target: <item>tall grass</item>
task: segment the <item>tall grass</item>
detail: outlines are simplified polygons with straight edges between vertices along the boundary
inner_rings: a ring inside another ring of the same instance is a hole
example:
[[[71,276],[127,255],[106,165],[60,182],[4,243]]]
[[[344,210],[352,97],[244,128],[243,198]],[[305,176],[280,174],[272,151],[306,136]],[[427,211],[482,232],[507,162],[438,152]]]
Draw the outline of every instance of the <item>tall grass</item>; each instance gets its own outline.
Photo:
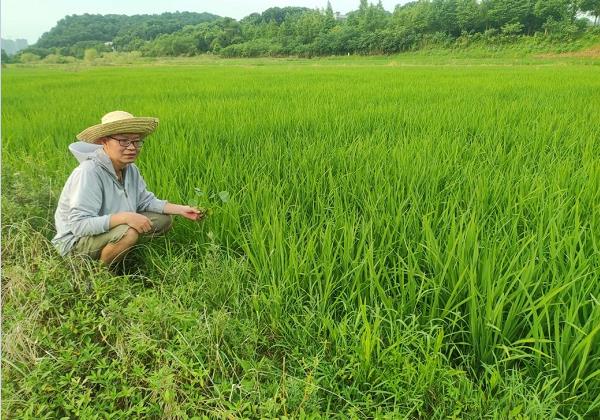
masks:
[[[112,335],[93,338],[99,352],[132,364],[107,367],[91,360],[79,374],[90,382],[93,368],[122,376],[141,412],[175,416],[198,411],[220,415],[298,415],[309,412],[363,416],[391,413],[409,417],[552,416],[600,415],[600,157],[597,111],[600,104],[600,78],[586,66],[485,66],[403,67],[336,63],[273,65],[255,61],[247,65],[214,63],[187,67],[94,68],[80,71],[10,68],[3,73],[3,172],[11,184],[2,193],[11,224],[4,223],[5,272],[19,271],[30,282],[15,295],[5,293],[4,330],[32,334],[22,318],[46,327],[51,338],[38,345],[37,358],[25,359],[24,350],[5,352],[5,395],[42,395],[43,391],[28,389],[32,371],[42,376],[53,368],[32,361],[52,362],[42,354],[74,350],[70,337],[85,340],[78,331],[110,330]],[[23,226],[15,202],[35,191],[50,191],[50,199],[28,205],[48,220],[63,182],[76,163],[65,149],[77,132],[114,108],[161,118],[160,126],[145,147],[139,163],[148,184],[160,196],[175,202],[196,202],[195,189],[230,192],[232,199],[202,225],[180,221],[170,238],[141,251],[144,281],[110,278],[101,273],[88,289],[116,296],[113,301],[93,301],[69,282],[68,265],[53,257],[27,256],[29,236],[51,231]],[[36,289],[31,263],[36,260],[48,289],[33,302],[55,304],[65,298],[47,290],[74,287],[68,320],[55,312],[33,322],[17,304]],[[79,391],[91,397],[105,391],[108,385],[85,388]],[[13,409],[25,411],[35,406],[15,398]],[[54,404],[66,413],[75,413],[69,404]],[[10,288],[17,277],[8,276],[4,283]]]

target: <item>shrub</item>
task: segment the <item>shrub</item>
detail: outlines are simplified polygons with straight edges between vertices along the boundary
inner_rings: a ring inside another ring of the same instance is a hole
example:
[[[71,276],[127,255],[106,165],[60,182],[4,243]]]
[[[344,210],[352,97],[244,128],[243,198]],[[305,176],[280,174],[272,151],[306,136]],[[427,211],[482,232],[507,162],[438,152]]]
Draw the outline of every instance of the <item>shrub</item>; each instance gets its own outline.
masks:
[[[62,56],[58,54],[50,54],[44,58],[43,61],[44,63],[53,64],[59,64],[66,63],[65,57]]]
[[[508,36],[514,36],[518,35],[522,33],[524,28],[524,25],[519,22],[514,22],[516,23],[508,23],[503,26],[502,25],[501,31],[503,35]]]
[[[20,55],[20,58],[19,58],[22,63],[31,63],[40,61],[40,56],[36,55],[37,54],[29,53],[28,52]]]
[[[87,62],[92,62],[96,60],[99,56],[98,52],[96,49],[92,48],[89,48],[85,50],[84,55],[84,60]]]

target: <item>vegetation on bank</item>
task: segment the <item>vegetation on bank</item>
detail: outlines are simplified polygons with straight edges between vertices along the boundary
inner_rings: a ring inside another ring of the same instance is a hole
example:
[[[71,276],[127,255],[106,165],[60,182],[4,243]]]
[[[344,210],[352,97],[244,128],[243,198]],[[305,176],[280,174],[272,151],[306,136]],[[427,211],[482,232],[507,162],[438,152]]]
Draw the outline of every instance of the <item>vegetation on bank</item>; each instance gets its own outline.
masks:
[[[306,57],[355,54],[364,55],[397,53],[435,47],[454,48],[470,44],[493,45],[520,42],[539,45],[573,42],[600,33],[594,24],[600,14],[600,0],[420,0],[397,6],[391,14],[379,4],[370,4],[365,0],[361,0],[358,9],[344,15],[334,12],[330,2],[323,10],[298,7],[270,8],[261,13],[254,13],[238,21],[205,13],[167,13],[160,15],[75,15],[65,17],[53,28],[42,36],[36,44],[12,58],[5,56],[3,60],[29,62],[50,57],[50,61],[71,60],[63,57],[75,57],[82,59],[87,55],[130,52],[135,51],[144,56],[190,56],[204,54],[213,54],[225,57],[291,56]]]
[[[585,64],[600,64],[600,35],[590,33],[569,41],[552,40],[542,37],[521,36],[508,39],[503,37],[486,40],[477,40],[460,38],[451,43],[441,44],[431,43],[413,51],[387,55],[306,57],[287,56],[283,57],[241,57],[206,54],[195,56],[166,56],[162,57],[144,56],[139,51],[125,52],[107,52],[99,53],[94,49],[86,50],[83,58],[51,54],[42,59],[38,56],[29,54],[22,55],[19,63],[8,59],[9,65],[19,67],[64,65],[68,67],[155,64],[198,64],[215,63],[222,59],[232,60],[249,65],[260,63],[269,63],[274,64],[272,60],[285,60],[281,62],[304,62],[307,58],[316,63],[340,62],[353,63],[360,65],[378,62],[386,62],[390,64],[446,64],[458,61],[485,64],[495,63],[500,64],[545,64],[569,61],[575,61]]]

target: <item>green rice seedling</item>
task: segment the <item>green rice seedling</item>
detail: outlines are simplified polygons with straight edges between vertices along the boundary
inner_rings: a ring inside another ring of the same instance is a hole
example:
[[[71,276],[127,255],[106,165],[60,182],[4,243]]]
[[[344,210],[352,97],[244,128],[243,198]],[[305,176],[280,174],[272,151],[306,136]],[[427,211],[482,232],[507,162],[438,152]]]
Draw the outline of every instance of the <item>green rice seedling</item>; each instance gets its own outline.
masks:
[[[217,212],[220,206],[229,202],[230,195],[228,191],[221,191],[217,193],[209,194],[196,187],[194,191],[197,196],[196,202],[194,203],[202,212],[208,216],[211,216],[216,210]]]

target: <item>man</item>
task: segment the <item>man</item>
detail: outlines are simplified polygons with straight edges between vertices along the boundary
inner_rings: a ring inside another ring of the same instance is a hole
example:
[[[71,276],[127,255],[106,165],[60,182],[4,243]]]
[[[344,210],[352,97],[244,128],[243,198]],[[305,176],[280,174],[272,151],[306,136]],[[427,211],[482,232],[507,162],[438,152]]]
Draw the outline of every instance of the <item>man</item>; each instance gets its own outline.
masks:
[[[114,111],[103,116],[100,124],[89,127],[77,135],[79,142],[71,145],[69,149],[81,163],[70,175],[62,191],[55,215],[57,233],[52,242],[62,255],[73,254],[86,255],[107,265],[120,260],[137,243],[141,236],[161,235],[170,229],[173,215],[180,215],[191,220],[200,220],[205,216],[198,209],[188,206],[169,203],[158,199],[149,191],[135,163],[146,137],[154,131],[158,124],[158,119],[149,117],[136,117],[124,111]]]

